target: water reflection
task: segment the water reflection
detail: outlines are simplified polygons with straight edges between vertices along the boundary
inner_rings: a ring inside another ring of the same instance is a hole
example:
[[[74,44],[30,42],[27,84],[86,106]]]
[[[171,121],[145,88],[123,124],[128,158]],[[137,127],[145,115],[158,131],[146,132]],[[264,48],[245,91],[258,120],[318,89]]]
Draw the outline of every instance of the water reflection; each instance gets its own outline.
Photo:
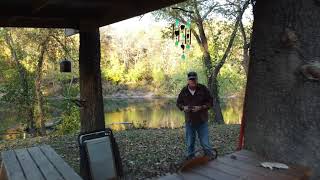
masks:
[[[178,128],[184,126],[184,114],[175,105],[175,99],[106,99],[105,104],[105,113],[106,125],[117,131],[132,128]],[[7,109],[5,110],[0,110],[0,140],[20,139],[25,137],[22,130],[23,129],[22,120],[19,121],[17,114]],[[221,105],[225,122],[227,124],[238,124],[241,122],[243,98],[236,97],[234,98],[222,99],[222,103]],[[214,119],[210,116],[210,120]]]
[[[173,128],[182,127],[184,120],[184,115],[180,111],[176,109],[175,104],[173,100],[163,99],[156,99],[154,100],[148,100],[136,102],[129,102],[127,107],[125,107],[113,112],[105,112],[106,125],[111,125],[111,127],[116,130],[122,130],[126,129],[129,125],[136,128]],[[127,122],[133,124],[118,124],[122,122]]]
[[[240,124],[241,122],[243,106],[243,97],[230,97],[232,98],[222,99],[222,111],[225,123],[226,124]]]
[[[136,102],[132,100],[128,102],[126,102],[127,106],[122,108],[120,108],[116,111],[106,112],[105,114],[106,124],[115,130],[123,130],[127,129],[131,127],[140,128],[178,128],[184,126],[184,115],[175,105],[175,99],[155,99],[153,100],[148,100],[140,101]],[[223,100],[222,107],[223,114],[226,124],[238,124],[241,122],[242,110],[242,98],[229,98]],[[212,117],[209,118],[212,120]]]

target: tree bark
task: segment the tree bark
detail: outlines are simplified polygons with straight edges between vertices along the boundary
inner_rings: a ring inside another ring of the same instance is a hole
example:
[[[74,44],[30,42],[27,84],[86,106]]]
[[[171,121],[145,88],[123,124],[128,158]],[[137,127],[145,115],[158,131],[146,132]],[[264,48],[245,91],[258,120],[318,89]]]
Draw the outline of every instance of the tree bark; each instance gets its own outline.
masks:
[[[80,73],[80,100],[82,103],[82,107],[80,107],[81,132],[84,133],[92,131],[104,129],[105,127],[103,101],[101,80],[100,59],[100,36],[98,27],[91,30],[84,31],[80,29],[80,49],[79,51],[80,55],[79,59]],[[82,155],[79,156],[81,157],[80,164],[80,171],[81,175],[84,179],[88,179],[89,176],[88,171],[88,165],[86,161]]]
[[[25,106],[25,112],[27,120],[27,127],[29,130],[29,134],[30,132],[33,136],[35,131],[34,114],[34,105],[33,101],[31,101],[30,97],[30,93],[27,74],[26,70],[23,66],[20,61],[21,60],[17,52],[17,48],[21,48],[18,46],[15,47],[11,34],[7,31],[9,30],[5,29],[5,41],[9,48],[11,55],[12,58],[16,64],[18,71],[20,80],[20,84],[22,88]]]
[[[245,148],[277,161],[288,163],[295,163],[307,166],[312,167],[314,174],[313,179],[320,179],[320,166],[319,162],[320,156],[319,152],[320,146],[320,123],[319,119],[320,115],[320,82],[306,79],[299,70],[301,66],[313,61],[320,62],[320,38],[319,34],[320,24],[320,15],[319,6],[312,0],[271,0],[265,1],[261,0],[257,0],[254,6],[254,20],[249,70],[244,111],[245,115]]]
[[[219,94],[218,86],[218,82],[217,77],[213,78],[210,75],[210,81],[209,88],[211,91],[213,98],[213,104],[214,118],[214,122],[218,123],[219,124],[224,124],[224,120],[221,108]]]
[[[246,76],[248,76],[249,62],[250,57],[249,52],[250,44],[246,34],[245,29],[242,22],[240,22],[240,30],[242,35],[243,41],[243,59],[242,63],[241,63],[244,70],[246,74]]]
[[[43,107],[44,102],[42,90],[41,88],[42,84],[42,69],[45,56],[44,58],[44,56],[47,50],[47,46],[49,38],[49,34],[46,39],[40,44],[40,53],[38,58],[36,71],[35,86],[35,95],[36,103],[35,108],[37,113],[36,116],[37,123],[40,131],[40,133],[42,136],[46,135],[44,108]]]

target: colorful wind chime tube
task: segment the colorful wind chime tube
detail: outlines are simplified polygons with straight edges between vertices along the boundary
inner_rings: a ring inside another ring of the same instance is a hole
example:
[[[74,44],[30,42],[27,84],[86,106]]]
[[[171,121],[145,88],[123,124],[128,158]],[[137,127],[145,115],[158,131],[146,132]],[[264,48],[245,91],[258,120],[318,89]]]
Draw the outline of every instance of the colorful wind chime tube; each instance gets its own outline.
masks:
[[[173,41],[175,38],[175,26],[176,25],[172,24],[172,31],[173,29],[172,37]]]
[[[172,29],[173,33],[172,38],[175,39],[175,45],[180,47],[183,50],[181,58],[184,60],[185,58],[186,60],[186,55],[185,53],[186,49],[189,50],[191,45],[191,23],[190,19],[186,24],[181,24],[179,19],[176,19],[175,24],[172,25]]]
[[[187,32],[187,28],[185,28],[185,44],[187,44],[187,36],[186,38]]]
[[[192,40],[191,35],[191,28],[190,26],[189,33],[189,37],[190,39],[189,40],[191,46],[191,38]]]

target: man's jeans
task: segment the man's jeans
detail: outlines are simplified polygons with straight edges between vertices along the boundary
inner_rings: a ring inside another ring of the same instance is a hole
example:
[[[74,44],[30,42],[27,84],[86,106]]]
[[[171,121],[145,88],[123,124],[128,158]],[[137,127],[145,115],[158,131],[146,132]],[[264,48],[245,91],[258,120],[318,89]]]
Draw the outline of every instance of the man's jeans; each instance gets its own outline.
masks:
[[[189,122],[187,122],[185,127],[186,131],[186,141],[188,148],[188,157],[193,157],[195,154],[195,146],[196,134],[198,134],[198,137],[200,141],[200,143],[206,155],[210,155],[212,154],[211,149],[210,142],[209,144],[208,126],[208,122],[204,122],[197,124],[193,125]]]

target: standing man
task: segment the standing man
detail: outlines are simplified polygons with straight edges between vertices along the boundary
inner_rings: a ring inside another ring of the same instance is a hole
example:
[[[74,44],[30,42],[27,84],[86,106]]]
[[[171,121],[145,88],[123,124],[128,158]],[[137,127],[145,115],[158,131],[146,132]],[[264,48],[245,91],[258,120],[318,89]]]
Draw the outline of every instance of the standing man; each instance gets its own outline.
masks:
[[[213,106],[213,99],[207,87],[197,82],[198,81],[197,72],[190,72],[187,74],[188,80],[188,84],[181,91],[178,97],[177,102],[177,107],[182,111],[184,111],[185,115],[185,120],[186,142],[188,147],[187,151],[188,153],[187,160],[192,159],[194,156],[196,135],[197,133],[201,145],[206,155],[212,157],[212,153],[211,148],[209,141],[208,126],[208,112],[209,108]]]

